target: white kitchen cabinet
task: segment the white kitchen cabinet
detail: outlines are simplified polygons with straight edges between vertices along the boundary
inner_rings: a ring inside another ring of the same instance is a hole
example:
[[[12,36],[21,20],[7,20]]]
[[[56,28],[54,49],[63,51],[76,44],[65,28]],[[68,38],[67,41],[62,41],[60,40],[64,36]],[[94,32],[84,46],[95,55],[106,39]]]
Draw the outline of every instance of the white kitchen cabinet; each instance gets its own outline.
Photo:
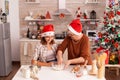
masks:
[[[36,45],[41,41],[39,40],[35,40],[25,39],[21,39],[20,42],[20,61],[21,65],[28,65],[29,64],[30,65],[31,64],[31,60],[33,57],[34,50]]]

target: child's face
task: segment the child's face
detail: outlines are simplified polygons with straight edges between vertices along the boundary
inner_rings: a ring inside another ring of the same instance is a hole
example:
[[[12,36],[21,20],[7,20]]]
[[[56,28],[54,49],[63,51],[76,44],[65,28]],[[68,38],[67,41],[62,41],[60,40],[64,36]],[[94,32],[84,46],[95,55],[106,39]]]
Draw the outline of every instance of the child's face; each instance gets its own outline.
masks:
[[[50,43],[54,38],[54,36],[46,36],[45,39],[47,43]]]

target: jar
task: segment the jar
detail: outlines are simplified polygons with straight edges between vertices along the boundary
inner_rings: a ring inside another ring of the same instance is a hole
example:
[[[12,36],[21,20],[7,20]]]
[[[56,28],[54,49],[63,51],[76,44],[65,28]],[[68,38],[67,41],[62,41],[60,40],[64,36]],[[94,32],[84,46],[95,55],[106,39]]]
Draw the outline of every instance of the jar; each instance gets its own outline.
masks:
[[[30,78],[30,69],[28,67],[24,67],[20,70],[22,70],[22,74],[24,78]]]

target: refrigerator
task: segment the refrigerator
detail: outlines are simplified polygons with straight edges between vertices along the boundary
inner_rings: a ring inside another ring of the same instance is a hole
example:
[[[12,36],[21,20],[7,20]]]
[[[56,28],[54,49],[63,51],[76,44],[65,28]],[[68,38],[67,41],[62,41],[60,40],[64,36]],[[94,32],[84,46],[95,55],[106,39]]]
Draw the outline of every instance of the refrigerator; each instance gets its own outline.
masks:
[[[12,65],[11,52],[11,47],[10,34],[10,24],[8,23],[1,23],[0,26],[0,76],[6,76],[10,74],[8,73],[10,73],[12,69]]]

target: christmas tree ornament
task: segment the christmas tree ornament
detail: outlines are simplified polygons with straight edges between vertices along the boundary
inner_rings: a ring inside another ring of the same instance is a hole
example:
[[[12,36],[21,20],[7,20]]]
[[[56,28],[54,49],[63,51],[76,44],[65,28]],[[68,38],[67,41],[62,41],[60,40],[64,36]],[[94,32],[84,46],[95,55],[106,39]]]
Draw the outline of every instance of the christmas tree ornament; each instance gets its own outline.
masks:
[[[104,25],[106,25],[108,23],[105,21],[103,21]]]
[[[110,53],[109,64],[118,64],[119,62],[118,57],[118,53],[119,52],[115,51]]]
[[[119,32],[118,37],[120,37],[120,33]]]
[[[110,3],[109,8],[112,8],[112,5]]]
[[[84,20],[85,19],[87,19],[87,17],[86,13],[83,13]]]
[[[76,12],[76,18],[80,18],[82,14],[81,10],[80,12],[80,7],[78,7],[78,10]]]
[[[120,26],[120,20],[119,18],[118,23]]]
[[[46,15],[46,19],[51,19],[51,17],[49,11],[47,11]]]
[[[116,13],[116,14],[120,16],[120,11],[119,9]]]
[[[110,23],[108,24],[107,25],[107,26],[112,27],[112,24]]]

